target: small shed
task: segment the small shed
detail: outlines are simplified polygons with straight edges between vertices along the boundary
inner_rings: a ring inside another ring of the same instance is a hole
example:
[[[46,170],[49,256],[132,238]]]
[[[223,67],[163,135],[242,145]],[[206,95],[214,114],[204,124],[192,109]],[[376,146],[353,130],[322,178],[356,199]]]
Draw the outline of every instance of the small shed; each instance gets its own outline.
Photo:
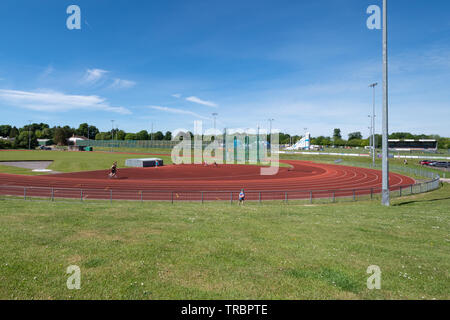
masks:
[[[163,166],[163,160],[159,158],[141,158],[139,159],[127,159],[125,163],[126,166],[131,167],[150,167]]]

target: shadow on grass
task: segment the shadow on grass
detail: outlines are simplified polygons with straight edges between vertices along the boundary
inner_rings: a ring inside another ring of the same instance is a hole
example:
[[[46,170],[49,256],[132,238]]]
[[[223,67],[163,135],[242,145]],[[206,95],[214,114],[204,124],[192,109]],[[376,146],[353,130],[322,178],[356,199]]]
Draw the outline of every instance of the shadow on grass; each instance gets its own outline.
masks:
[[[450,200],[450,197],[446,196],[448,197],[444,197],[432,199],[428,199],[416,200],[406,201],[399,203],[394,204],[393,206],[399,206],[411,204],[416,203],[437,202],[436,201]]]

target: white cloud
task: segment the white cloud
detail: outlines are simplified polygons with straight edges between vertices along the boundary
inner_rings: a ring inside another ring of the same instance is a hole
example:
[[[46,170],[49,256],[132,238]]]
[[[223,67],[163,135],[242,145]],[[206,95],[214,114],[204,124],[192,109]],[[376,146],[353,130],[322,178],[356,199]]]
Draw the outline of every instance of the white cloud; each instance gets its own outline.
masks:
[[[50,66],[46,67],[44,71],[42,72],[41,77],[46,77],[53,73],[56,70],[52,67],[54,66],[48,65]]]
[[[194,96],[189,96],[191,97],[187,97],[186,100],[191,102],[207,106],[212,107],[217,107],[217,104],[213,102],[209,101],[206,101]]]
[[[0,99],[8,103],[13,106],[24,108],[36,111],[49,112],[64,112],[74,110],[93,110],[113,112],[123,114],[131,114],[131,111],[123,107],[117,107],[109,105],[105,98],[93,95],[89,96],[77,95],[68,95],[58,92],[53,91],[37,92],[33,92],[13,90],[6,90],[0,89]]]
[[[125,89],[130,88],[136,85],[136,82],[133,81],[116,78],[112,84],[111,85],[112,88],[121,89]]]
[[[179,98],[181,98],[181,94],[177,93],[176,94],[172,94],[172,97]]]
[[[90,84],[93,84],[98,82],[108,71],[100,69],[87,69],[85,75],[83,79],[83,82]]]
[[[179,114],[190,115],[201,119],[210,120],[210,118],[206,117],[191,111],[181,109],[164,107],[162,106],[149,106],[149,108],[156,110],[174,114]]]

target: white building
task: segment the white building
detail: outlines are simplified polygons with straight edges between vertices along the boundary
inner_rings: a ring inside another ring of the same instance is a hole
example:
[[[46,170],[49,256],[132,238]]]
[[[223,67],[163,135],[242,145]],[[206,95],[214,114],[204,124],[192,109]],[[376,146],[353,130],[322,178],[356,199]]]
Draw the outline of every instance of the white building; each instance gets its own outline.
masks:
[[[69,143],[73,143],[73,145],[77,145],[78,140],[79,141],[83,141],[88,140],[86,137],[73,135],[73,136],[68,139]]]

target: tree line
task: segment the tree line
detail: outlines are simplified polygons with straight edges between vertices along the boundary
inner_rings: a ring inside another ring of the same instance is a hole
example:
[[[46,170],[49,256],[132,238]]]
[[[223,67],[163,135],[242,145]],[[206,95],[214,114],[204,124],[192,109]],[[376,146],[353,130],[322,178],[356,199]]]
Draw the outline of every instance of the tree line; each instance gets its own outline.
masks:
[[[54,144],[63,146],[68,144],[68,139],[74,135],[88,138],[92,140],[165,140],[170,141],[172,138],[172,134],[169,130],[164,133],[160,130],[152,133],[145,130],[133,133],[117,129],[105,132],[101,132],[96,126],[81,123],[77,129],[69,126],[57,126],[51,127],[47,124],[43,123],[35,123],[19,128],[8,125],[0,125],[0,137],[10,138],[10,140],[0,140],[0,149],[15,148],[34,148],[38,146],[38,139],[49,139]],[[348,139],[343,139],[340,128],[334,128],[332,136],[320,136],[311,138],[311,144],[323,146],[354,147],[364,147],[370,145],[370,137],[364,139],[361,132],[353,132],[348,134]],[[389,135],[389,139],[437,139],[439,149],[450,149],[450,139],[436,135],[416,135],[405,132],[397,132]],[[279,138],[279,143],[284,145],[293,144],[300,140],[303,136],[295,135],[290,135],[286,133],[280,133]],[[381,148],[381,135],[375,134],[375,144],[377,148]]]
[[[346,140],[342,138],[341,131],[339,128],[334,128],[332,136],[322,136],[311,138],[311,144],[316,145],[346,147],[344,146],[355,147],[361,147],[370,146],[372,137],[364,139],[361,132],[353,132],[348,134],[348,139]],[[450,149],[450,138],[444,137],[437,135],[428,135],[424,134],[416,135],[406,132],[395,132],[390,134],[389,135],[389,139],[412,139],[416,140],[423,139],[433,139],[437,140],[439,149]],[[382,134],[375,134],[375,148],[382,148]]]
[[[118,140],[171,140],[172,136],[170,131],[164,132],[158,131],[153,133],[143,130],[136,133],[128,133],[123,130],[116,129],[106,132],[102,132],[95,126],[84,123],[80,124],[78,128],[74,128],[69,126],[57,126],[51,127],[47,124],[43,123],[35,123],[19,128],[8,125],[0,125],[0,137],[9,138],[8,140],[0,140],[0,149],[15,148],[34,148],[38,146],[38,139],[49,139],[51,144],[63,146],[68,144],[68,139],[73,136],[79,136],[94,140],[109,140],[113,139]]]

